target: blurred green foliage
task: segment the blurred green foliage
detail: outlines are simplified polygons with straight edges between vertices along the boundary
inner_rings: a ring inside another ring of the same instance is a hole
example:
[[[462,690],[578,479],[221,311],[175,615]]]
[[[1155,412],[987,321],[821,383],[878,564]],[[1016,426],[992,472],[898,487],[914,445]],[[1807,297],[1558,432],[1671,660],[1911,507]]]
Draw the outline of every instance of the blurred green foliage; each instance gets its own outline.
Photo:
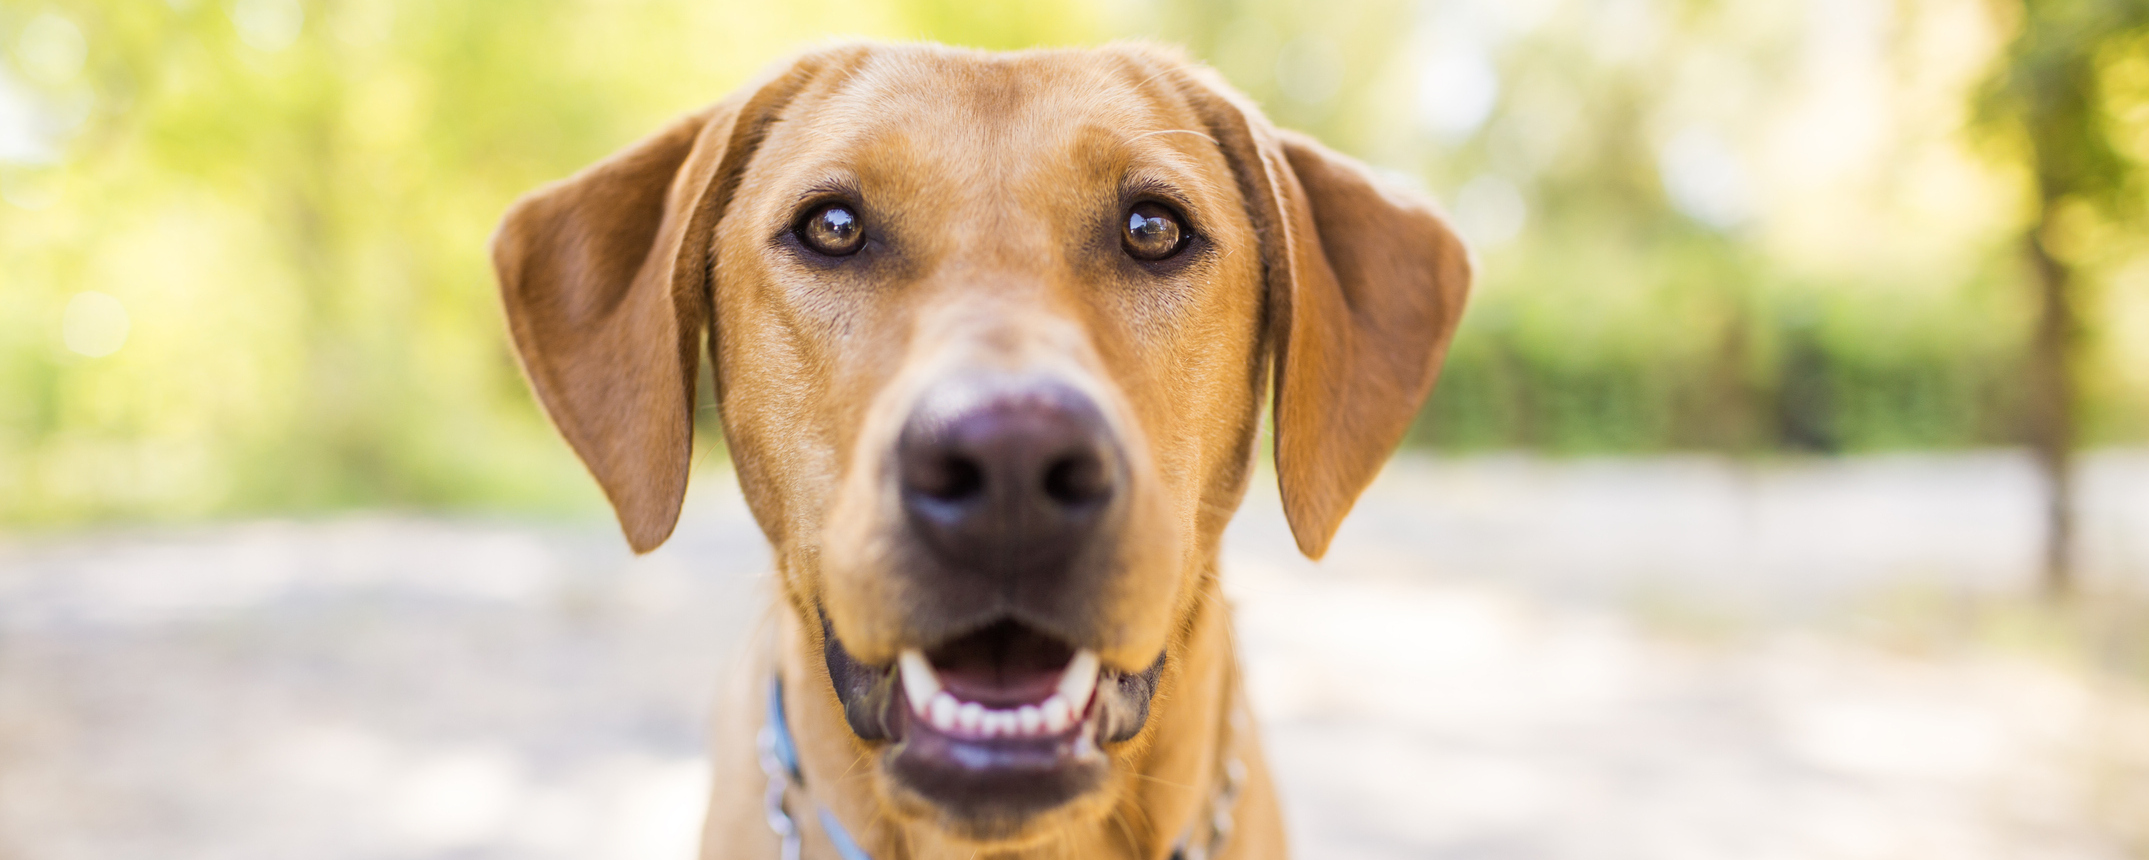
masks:
[[[526,395],[503,337],[484,244],[500,212],[519,192],[583,166],[737,84],[765,63],[832,35],[928,39],[998,48],[1144,37],[1183,43],[1257,98],[1280,123],[1305,129],[1445,199],[1481,252],[1481,285],[1415,442],[1454,448],[1529,447],[1561,452],[1834,450],[2011,444],[2019,437],[2025,306],[2012,241],[2028,213],[2026,179],[2009,159],[1974,150],[1964,132],[1974,89],[2015,25],[1976,0],[1907,0],[1903,4],[1680,0],[962,3],[949,0],[837,0],[809,5],[653,0],[0,0],[0,524],[167,517],[382,504],[546,510],[595,507],[597,494]],[[2100,208],[2069,227],[2069,251],[2097,285],[2085,404],[2091,442],[2137,442],[2149,435],[2149,255],[2139,223]],[[2149,51],[2138,39],[2098,54],[2094,109],[2112,123],[2115,165],[2149,162]]]

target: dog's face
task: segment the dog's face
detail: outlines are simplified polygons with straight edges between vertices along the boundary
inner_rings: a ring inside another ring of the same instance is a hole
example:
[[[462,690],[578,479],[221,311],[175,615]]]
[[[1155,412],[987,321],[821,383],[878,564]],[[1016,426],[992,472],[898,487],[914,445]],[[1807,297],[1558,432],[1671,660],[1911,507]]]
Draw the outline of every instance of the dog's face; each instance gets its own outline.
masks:
[[[494,249],[513,327],[534,387],[609,494],[638,550],[668,534],[683,490],[698,336],[707,326],[727,441],[749,504],[776,549],[786,596],[827,667],[829,708],[840,708],[887,807],[975,841],[1021,841],[1105,813],[1161,691],[1170,693],[1173,646],[1212,589],[1217,539],[1243,492],[1274,367],[1280,474],[1294,532],[1315,556],[1422,401],[1461,308],[1468,263],[1453,236],[1425,206],[1383,193],[1336,155],[1275,131],[1201,71],[1152,48],[989,54],[926,47],[822,51],[574,179],[535,194],[510,213]]]

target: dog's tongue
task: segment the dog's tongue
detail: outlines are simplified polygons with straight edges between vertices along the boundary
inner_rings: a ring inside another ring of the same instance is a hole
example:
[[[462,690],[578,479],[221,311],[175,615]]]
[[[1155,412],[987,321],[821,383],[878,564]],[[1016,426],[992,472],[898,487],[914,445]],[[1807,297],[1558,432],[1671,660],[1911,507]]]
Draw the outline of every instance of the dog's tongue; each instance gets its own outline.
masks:
[[[1070,646],[1011,622],[1001,622],[933,649],[927,655],[942,685],[959,700],[1002,708],[1041,703],[1054,693],[1074,653]]]

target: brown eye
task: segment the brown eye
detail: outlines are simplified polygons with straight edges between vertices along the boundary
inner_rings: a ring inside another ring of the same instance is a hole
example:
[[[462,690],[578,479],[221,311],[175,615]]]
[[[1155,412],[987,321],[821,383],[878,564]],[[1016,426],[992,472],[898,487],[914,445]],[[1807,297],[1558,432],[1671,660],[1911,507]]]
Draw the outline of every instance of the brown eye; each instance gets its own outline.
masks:
[[[857,252],[863,244],[863,232],[858,218],[846,204],[832,203],[813,210],[799,224],[795,231],[801,241],[815,251],[828,256],[845,256]]]
[[[1179,252],[1185,246],[1188,233],[1177,213],[1157,203],[1146,202],[1136,204],[1128,213],[1122,244],[1128,254],[1140,260],[1155,261],[1167,258]]]

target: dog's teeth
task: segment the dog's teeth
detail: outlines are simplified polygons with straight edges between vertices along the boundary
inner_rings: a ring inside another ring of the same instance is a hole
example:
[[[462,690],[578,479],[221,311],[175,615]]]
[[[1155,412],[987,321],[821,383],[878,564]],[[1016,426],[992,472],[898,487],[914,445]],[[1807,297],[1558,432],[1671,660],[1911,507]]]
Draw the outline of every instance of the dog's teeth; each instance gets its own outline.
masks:
[[[1047,732],[1055,735],[1064,731],[1072,722],[1071,709],[1064,698],[1055,693],[1051,696],[1038,708],[1043,726]]]
[[[1058,695],[1064,697],[1072,711],[1078,714],[1085,711],[1099,677],[1099,661],[1096,652],[1083,648],[1076,653],[1064,671],[1058,686]]]
[[[898,666],[905,694],[920,719],[940,731],[982,738],[1052,735],[1060,734],[1080,722],[1100,678],[1100,664],[1095,651],[1078,650],[1062,674],[1055,691],[1041,703],[1006,709],[989,708],[978,702],[962,702],[946,689],[921,649],[905,649],[898,654]]]
[[[923,716],[932,702],[942,691],[942,685],[927,659],[919,649],[906,649],[900,652],[898,662],[902,681],[907,696],[915,712]]]
[[[932,725],[937,729],[944,732],[953,731],[956,727],[957,714],[959,705],[952,695],[942,692],[932,698],[929,719]]]

